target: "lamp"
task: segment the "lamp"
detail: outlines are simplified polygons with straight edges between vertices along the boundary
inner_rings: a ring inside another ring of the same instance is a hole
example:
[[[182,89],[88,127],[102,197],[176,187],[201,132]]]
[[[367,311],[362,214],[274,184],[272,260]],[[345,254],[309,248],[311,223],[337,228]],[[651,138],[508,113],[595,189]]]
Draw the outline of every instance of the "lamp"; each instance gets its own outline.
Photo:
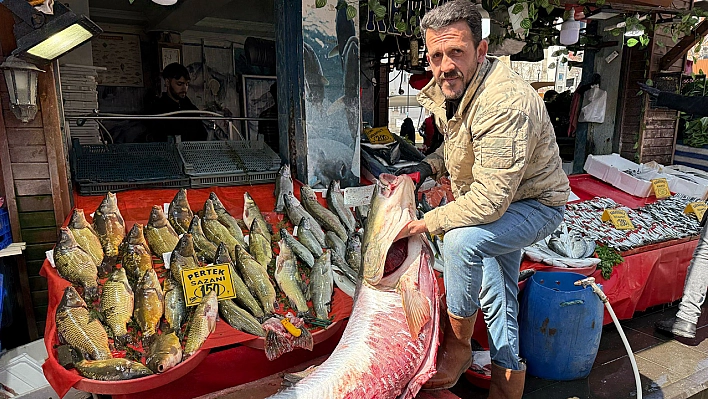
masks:
[[[481,16],[482,26],[482,39],[483,39],[487,38],[490,34],[491,26],[491,22],[489,13],[483,8],[481,4],[477,4],[477,9]]]
[[[37,110],[37,86],[38,72],[44,72],[35,66],[16,57],[10,55],[0,66],[4,71],[5,80],[8,88],[11,110],[18,119],[25,123],[35,118]]]
[[[101,28],[84,15],[77,15],[60,2],[54,2],[54,15],[47,15],[37,10],[24,0],[0,0],[0,4],[5,5],[15,16],[15,22],[14,32],[17,39],[17,47],[11,54],[28,61],[39,65],[46,64],[79,46],[102,32]]]
[[[571,45],[577,43],[579,39],[580,22],[575,20],[574,16],[575,12],[571,9],[570,15],[568,19],[562,23],[561,27],[560,36],[560,43],[564,45]]]

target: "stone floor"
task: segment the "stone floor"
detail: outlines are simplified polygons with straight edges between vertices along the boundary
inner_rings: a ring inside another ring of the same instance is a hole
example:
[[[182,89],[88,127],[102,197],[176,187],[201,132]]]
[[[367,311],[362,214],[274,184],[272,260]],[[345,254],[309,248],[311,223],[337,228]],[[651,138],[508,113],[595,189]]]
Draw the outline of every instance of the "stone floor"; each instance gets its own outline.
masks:
[[[708,312],[705,308],[699,321],[696,339],[687,340],[682,338],[674,339],[656,332],[653,325],[656,321],[673,316],[676,312],[676,303],[655,308],[635,315],[633,319],[620,322],[634,353],[641,378],[643,398],[652,399],[708,399]],[[598,354],[590,375],[585,379],[566,382],[545,380],[528,376],[525,387],[524,399],[632,399],[637,397],[631,364],[618,333],[613,324],[604,327]],[[248,384],[207,395],[203,398],[223,398],[256,399],[263,398],[278,391],[283,375],[274,375]],[[416,399],[486,399],[488,390],[475,387],[463,377],[458,384],[448,391],[421,392]],[[295,371],[306,368],[310,364],[305,364],[288,371]],[[325,358],[319,358],[312,363],[319,364]]]

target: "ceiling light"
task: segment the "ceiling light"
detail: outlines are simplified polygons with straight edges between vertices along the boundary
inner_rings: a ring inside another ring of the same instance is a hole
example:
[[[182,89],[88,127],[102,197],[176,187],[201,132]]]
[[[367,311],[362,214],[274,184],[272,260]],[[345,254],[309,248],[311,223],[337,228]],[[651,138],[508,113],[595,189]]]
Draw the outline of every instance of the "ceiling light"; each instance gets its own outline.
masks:
[[[561,27],[560,36],[560,43],[564,45],[571,45],[577,43],[579,39],[580,22],[574,19],[574,12],[571,12],[569,17],[566,21],[562,23]]]

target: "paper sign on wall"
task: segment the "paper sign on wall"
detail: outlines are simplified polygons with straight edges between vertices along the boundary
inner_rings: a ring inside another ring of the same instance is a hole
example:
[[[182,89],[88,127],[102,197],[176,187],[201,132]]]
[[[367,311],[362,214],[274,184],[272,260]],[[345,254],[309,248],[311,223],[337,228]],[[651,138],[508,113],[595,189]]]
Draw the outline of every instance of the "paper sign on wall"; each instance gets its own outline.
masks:
[[[706,203],[702,202],[693,202],[688,204],[686,208],[684,209],[684,213],[688,214],[690,213],[694,213],[699,221],[701,221],[705,212],[708,207],[707,207]]]
[[[651,182],[653,190],[655,197],[660,199],[663,198],[667,198],[671,196],[671,194],[668,183],[666,178],[659,178],[655,179],[652,179]]]
[[[218,300],[231,299],[236,297],[232,280],[231,269],[228,264],[220,264],[200,268],[181,270],[185,297],[187,307],[199,304],[202,298],[212,290],[216,292]]]
[[[624,230],[628,230],[635,229],[625,210],[617,209],[607,209],[603,212],[601,220],[604,222],[609,220],[613,224],[616,229]]]

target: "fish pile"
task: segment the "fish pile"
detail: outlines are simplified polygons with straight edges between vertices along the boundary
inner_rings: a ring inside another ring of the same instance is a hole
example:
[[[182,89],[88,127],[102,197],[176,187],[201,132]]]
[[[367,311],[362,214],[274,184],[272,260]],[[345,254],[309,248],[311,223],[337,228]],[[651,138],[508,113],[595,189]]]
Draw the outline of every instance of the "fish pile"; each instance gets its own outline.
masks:
[[[127,233],[115,194],[108,192],[89,224],[82,209],[75,209],[68,227],[62,228],[54,252],[54,262],[60,276],[72,284],[65,292],[56,314],[56,322],[60,343],[69,345],[85,359],[75,369],[86,378],[112,381],[165,372],[196,352],[214,330],[218,315],[235,329],[264,338],[267,358],[274,359],[296,347],[313,349],[310,330],[331,325],[331,308],[335,285],[353,297],[361,270],[362,258],[361,223],[345,205],[338,181],[332,181],[327,194],[327,207],[321,205],[310,186],[302,186],[299,201],[294,195],[289,165],[281,169],[276,192],[278,204],[294,227],[294,236],[288,228],[274,229],[265,219],[254,199],[245,192],[242,219],[233,217],[213,191],[200,210],[191,209],[185,189],[178,191],[165,214],[161,205],[153,206],[146,225],[135,223]],[[233,277],[234,299],[218,300],[214,292],[206,293],[196,308],[186,309],[181,271],[199,268],[211,263],[228,265]],[[113,359],[112,351],[125,351],[131,362]],[[164,270],[159,265],[164,254],[170,255]]]

